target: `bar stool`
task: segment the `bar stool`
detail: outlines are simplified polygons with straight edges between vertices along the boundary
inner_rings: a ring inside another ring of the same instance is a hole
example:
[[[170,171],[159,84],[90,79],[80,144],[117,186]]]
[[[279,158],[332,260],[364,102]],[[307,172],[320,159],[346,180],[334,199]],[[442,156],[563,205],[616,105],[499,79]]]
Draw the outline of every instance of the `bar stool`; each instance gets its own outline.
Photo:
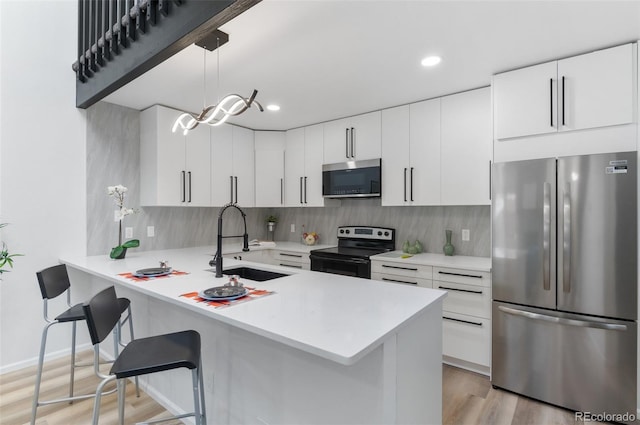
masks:
[[[95,393],[73,396],[74,389],[75,367],[88,366],[92,364],[76,363],[76,330],[78,321],[85,321],[85,315],[81,303],[72,306],[70,302],[71,298],[71,288],[66,266],[62,264],[44,269],[36,273],[40,288],[44,306],[43,308],[44,318],[47,323],[43,329],[32,408],[31,425],[35,424],[37,410],[39,406],[62,402],[70,402],[95,397]],[[48,331],[50,327],[62,323],[72,323],[71,359],[69,393],[69,397],[44,401],[40,401],[39,397]],[[134,336],[130,300],[126,298],[117,298],[119,317],[117,325],[119,330],[128,321],[131,340]],[[48,301],[60,296],[63,292],[67,293],[67,303],[68,309],[53,319],[48,317]],[[114,338],[114,354],[117,358],[120,346],[125,347],[121,337],[121,332],[117,332]],[[139,397],[138,381],[136,379],[136,389]],[[126,316],[121,317],[126,311]]]
[[[115,361],[108,375],[101,374],[97,367],[95,367],[96,374],[103,379],[96,391],[92,425],[97,425],[99,414],[102,391],[107,383],[117,380],[119,424],[124,425],[124,402],[127,378],[185,367],[192,371],[194,406],[193,412],[142,423],[149,424],[193,416],[197,425],[206,425],[206,414],[201,363],[201,347],[200,334],[193,330],[177,332],[133,340],[127,344]],[[114,288],[110,287],[92,297],[83,307],[91,339],[94,346],[95,365],[99,358],[99,345],[117,324],[119,317],[119,307]]]

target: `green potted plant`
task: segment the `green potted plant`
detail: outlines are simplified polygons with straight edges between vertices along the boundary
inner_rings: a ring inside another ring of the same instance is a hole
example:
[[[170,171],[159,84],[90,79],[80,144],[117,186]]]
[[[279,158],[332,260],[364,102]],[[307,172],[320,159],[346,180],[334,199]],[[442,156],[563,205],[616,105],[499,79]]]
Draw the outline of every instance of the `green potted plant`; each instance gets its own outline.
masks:
[[[112,248],[110,254],[110,258],[115,259],[124,259],[128,248],[138,247],[140,243],[138,239],[133,239],[128,241],[122,242],[122,221],[125,216],[137,213],[137,210],[125,207],[124,202],[125,194],[128,189],[120,184],[115,186],[108,186],[107,191],[109,196],[113,196],[116,204],[118,208],[115,212],[115,216],[114,220],[119,223],[118,238],[118,245]]]
[[[13,254],[9,252],[8,248],[4,242],[2,242],[0,250],[0,281],[3,273],[8,272],[7,268],[13,268],[13,263],[14,257],[21,256],[23,254]],[[8,223],[0,223],[0,229],[8,225]]]

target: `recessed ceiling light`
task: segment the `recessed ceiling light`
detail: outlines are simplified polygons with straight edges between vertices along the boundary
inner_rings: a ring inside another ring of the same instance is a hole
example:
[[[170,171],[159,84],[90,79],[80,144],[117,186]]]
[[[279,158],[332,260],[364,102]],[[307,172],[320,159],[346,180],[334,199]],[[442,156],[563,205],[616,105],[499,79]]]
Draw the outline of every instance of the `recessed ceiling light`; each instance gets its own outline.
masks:
[[[280,106],[275,104],[269,104],[271,105],[267,105],[267,109],[271,111],[278,111],[280,110]]]
[[[428,67],[438,65],[441,61],[441,57],[437,56],[429,56],[424,58],[421,62],[422,66]]]

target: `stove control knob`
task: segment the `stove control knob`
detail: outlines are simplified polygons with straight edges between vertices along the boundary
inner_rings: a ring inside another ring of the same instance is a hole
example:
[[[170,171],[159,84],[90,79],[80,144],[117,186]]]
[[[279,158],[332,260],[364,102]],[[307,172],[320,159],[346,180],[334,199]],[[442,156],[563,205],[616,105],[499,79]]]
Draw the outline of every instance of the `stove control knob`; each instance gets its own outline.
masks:
[[[382,234],[382,231],[378,231],[377,234],[379,236],[383,235]]]
[[[350,232],[350,231],[348,228],[346,231],[346,234],[349,234]]]
[[[344,229],[340,229],[340,233],[343,234],[344,234]]]
[[[385,236],[389,236],[389,232],[387,231],[385,231],[384,234]]]

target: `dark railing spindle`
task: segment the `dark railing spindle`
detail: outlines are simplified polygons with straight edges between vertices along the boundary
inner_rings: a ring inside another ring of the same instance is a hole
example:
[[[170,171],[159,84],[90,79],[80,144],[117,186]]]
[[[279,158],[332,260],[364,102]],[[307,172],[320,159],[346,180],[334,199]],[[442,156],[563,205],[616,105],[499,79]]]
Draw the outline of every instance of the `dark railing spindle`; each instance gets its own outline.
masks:
[[[147,11],[147,18],[149,22],[150,25],[155,26],[157,19],[157,14],[158,0],[148,0]]]
[[[109,31],[110,26],[109,22],[109,4],[108,0],[101,0],[102,6],[102,27],[101,31],[103,42],[102,49],[102,53],[103,59],[107,62],[111,60],[111,54],[109,44],[109,40],[107,40],[107,33],[111,31]]]
[[[103,8],[102,0],[94,0],[95,14],[95,26],[94,30],[95,36],[95,56],[96,62],[100,67],[104,67],[104,62],[103,58],[102,49],[100,45],[100,40],[102,36]]]
[[[82,58],[84,54],[83,43],[83,27],[84,29],[83,1],[79,0],[78,5],[78,21],[77,48],[78,66],[76,70],[76,76],[81,82],[85,82],[86,80],[84,73],[83,65],[84,61],[83,62]]]
[[[119,50],[118,37],[119,34],[118,29],[118,10],[117,6],[118,4],[118,0],[109,0],[110,17],[109,21],[110,25],[111,36],[110,47],[112,54],[117,55],[121,52]]]
[[[146,1],[142,0],[138,2],[137,8],[136,25],[136,30],[144,34],[146,31],[146,12],[145,14],[146,8]]]
[[[84,65],[83,70],[86,77],[89,78],[93,76],[93,73],[90,64],[91,55],[90,54],[90,50],[91,46],[90,41],[91,17],[90,12],[90,8],[91,4],[89,2],[85,2],[83,9],[84,14],[83,27],[83,49],[82,56]]]
[[[128,18],[126,12],[127,9],[126,0],[118,0],[118,22],[119,22],[118,26],[120,30],[118,39],[119,43],[122,48],[127,48],[129,44],[128,41],[126,31],[126,25],[128,22]]]

